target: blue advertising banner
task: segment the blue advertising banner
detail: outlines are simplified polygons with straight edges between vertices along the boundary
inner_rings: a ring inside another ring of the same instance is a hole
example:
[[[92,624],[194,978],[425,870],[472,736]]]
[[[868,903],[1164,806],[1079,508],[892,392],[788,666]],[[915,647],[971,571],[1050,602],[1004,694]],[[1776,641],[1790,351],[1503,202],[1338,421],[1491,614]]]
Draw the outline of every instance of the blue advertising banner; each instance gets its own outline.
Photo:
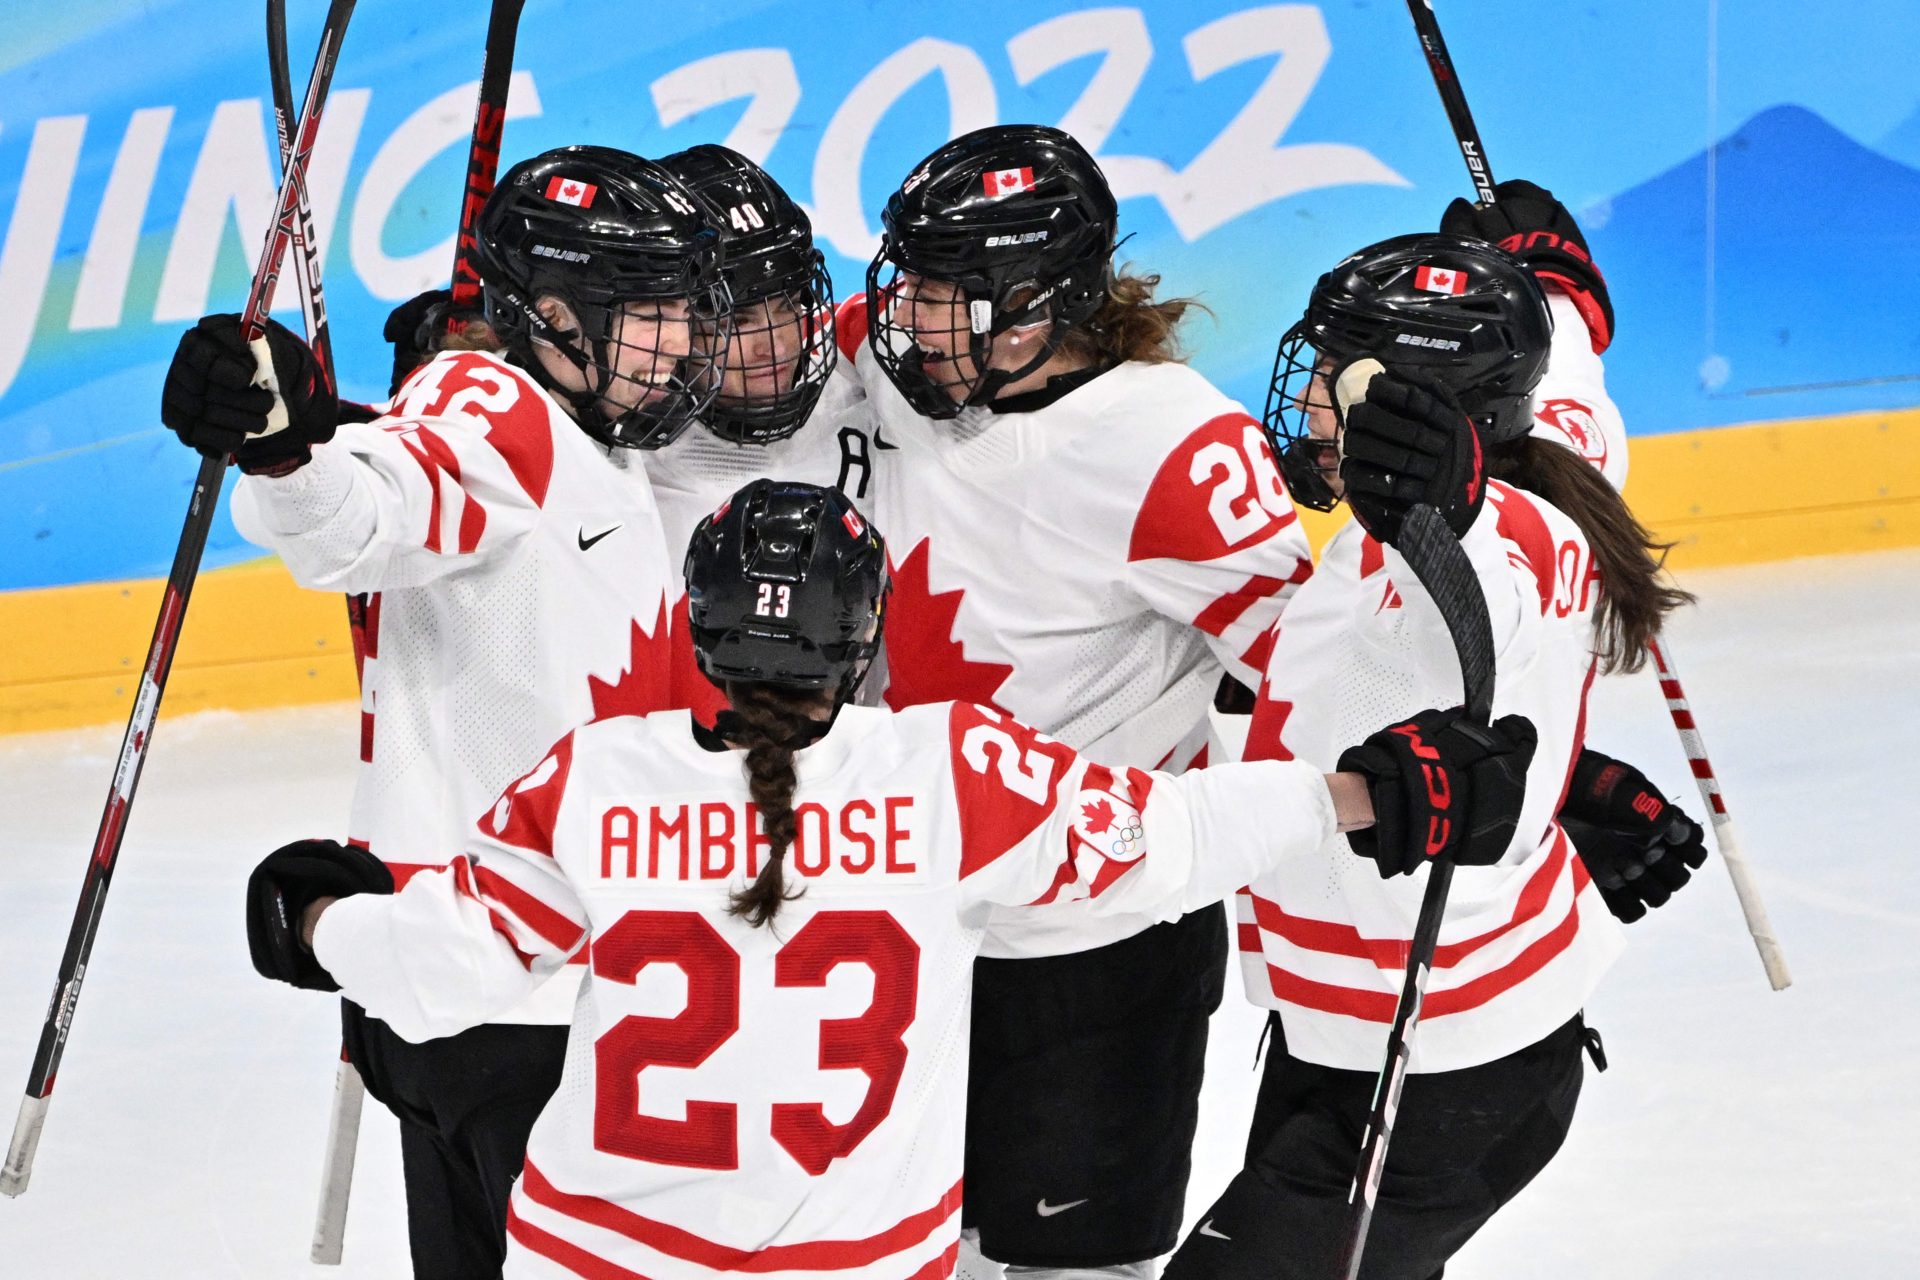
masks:
[[[522,24],[502,156],[507,161],[563,142],[604,142],[652,155],[719,139],[762,161],[810,210],[842,296],[861,287],[883,201],[921,156],[951,135],[993,122],[1028,120],[1065,126],[1098,154],[1120,198],[1125,259],[1164,276],[1164,292],[1198,295],[1215,314],[1188,335],[1197,366],[1258,411],[1274,344],[1319,272],[1363,243],[1435,225],[1446,201],[1470,189],[1403,6],[1390,0],[1255,5],[1224,0],[886,4],[852,0],[529,0]],[[1442,1],[1439,11],[1497,176],[1538,180],[1581,214],[1620,315],[1608,376],[1633,432],[1640,434],[1920,403],[1920,80],[1920,7],[1903,0],[1862,0],[1818,14],[1784,0]],[[224,0],[10,0],[0,28],[0,590],[164,573],[195,464],[157,423],[158,387],[178,333],[204,311],[238,309],[269,217],[277,177],[261,3]],[[363,0],[348,32],[311,179],[343,390],[364,399],[382,393],[389,361],[379,330],[392,305],[448,279],[487,5]],[[290,0],[294,79],[301,86],[324,3]],[[255,555],[222,516],[209,543],[209,566]],[[298,324],[290,285],[276,313]]]

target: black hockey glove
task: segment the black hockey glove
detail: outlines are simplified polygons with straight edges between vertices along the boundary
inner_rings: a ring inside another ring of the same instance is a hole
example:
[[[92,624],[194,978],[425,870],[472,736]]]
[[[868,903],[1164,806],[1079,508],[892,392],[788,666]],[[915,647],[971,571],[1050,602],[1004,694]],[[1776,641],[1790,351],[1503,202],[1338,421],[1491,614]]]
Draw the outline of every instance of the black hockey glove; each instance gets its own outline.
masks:
[[[188,445],[210,458],[232,454],[242,470],[251,474],[284,475],[311,460],[311,445],[332,439],[339,417],[339,404],[308,344],[277,321],[268,320],[265,332],[280,396],[255,384],[258,366],[235,314],[205,315],[180,341],[163,385],[162,421]],[[276,411],[284,407],[284,422]]]
[[[1415,872],[1430,858],[1446,855],[1461,865],[1490,865],[1499,861],[1512,841],[1525,792],[1525,776],[1538,742],[1533,724],[1520,715],[1504,716],[1487,728],[1471,723],[1458,708],[1449,711],[1427,710],[1375,734],[1341,754],[1336,768],[1366,776],[1375,814],[1374,826],[1346,833],[1353,852],[1376,861],[1382,878]]]
[[[337,991],[339,987],[300,940],[301,917],[308,906],[319,899],[366,893],[393,893],[393,876],[382,861],[366,850],[317,838],[291,843],[272,852],[257,866],[248,880],[246,912],[248,943],[254,967],[262,976],[310,990]]]
[[[1559,819],[1611,911],[1621,922],[1632,923],[1663,904],[1691,879],[1692,870],[1704,864],[1707,854],[1702,827],[1662,796],[1650,781],[1635,767],[1588,749],[1583,751],[1574,768]]]
[[[462,328],[475,324],[484,324],[484,314],[478,310],[455,310],[450,289],[438,289],[421,293],[393,310],[386,321],[382,336],[393,346],[393,367],[389,396],[397,395],[401,385],[412,372],[444,349],[448,327],[457,321]]]
[[[1333,372],[1334,400],[1342,424],[1340,473],[1347,501],[1361,525],[1380,542],[1396,545],[1402,520],[1413,503],[1432,505],[1458,537],[1464,535],[1480,511],[1486,492],[1477,430],[1448,389],[1415,373],[1385,371],[1376,360],[1362,359]]]
[[[1606,282],[1593,261],[1583,234],[1569,211],[1547,190],[1525,180],[1512,180],[1495,185],[1496,203],[1484,207],[1457,197],[1444,212],[1439,229],[1444,233],[1470,236],[1492,242],[1520,259],[1544,283],[1562,288],[1575,303],[1587,324],[1594,352],[1602,353],[1611,342],[1614,330],[1614,315]]]

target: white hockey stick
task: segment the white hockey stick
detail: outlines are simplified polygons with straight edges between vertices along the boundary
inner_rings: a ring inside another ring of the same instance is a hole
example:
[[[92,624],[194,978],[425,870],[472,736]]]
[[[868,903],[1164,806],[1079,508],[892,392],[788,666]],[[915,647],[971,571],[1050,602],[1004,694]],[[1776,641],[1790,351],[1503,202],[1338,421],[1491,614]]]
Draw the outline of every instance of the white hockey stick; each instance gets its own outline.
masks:
[[[1791,976],[1745,856],[1741,850],[1715,774],[1668,649],[1658,637],[1649,646],[1657,667],[1661,688],[1710,817],[1721,856],[1732,882],[1749,932],[1753,938],[1772,988],[1778,992],[1790,984]]]
[[[343,1055],[337,1070],[320,1196],[310,1253],[311,1262],[324,1265],[339,1265],[342,1258],[345,1226],[357,1148],[357,1139],[365,1088],[356,1069]]]

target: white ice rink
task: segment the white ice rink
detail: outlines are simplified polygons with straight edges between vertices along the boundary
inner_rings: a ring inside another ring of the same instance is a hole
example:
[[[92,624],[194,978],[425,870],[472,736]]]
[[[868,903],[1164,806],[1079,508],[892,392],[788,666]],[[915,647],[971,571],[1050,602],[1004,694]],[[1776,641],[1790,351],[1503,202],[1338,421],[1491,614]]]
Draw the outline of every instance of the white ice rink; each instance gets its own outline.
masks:
[[[1717,858],[1677,901],[1629,930],[1630,949],[1589,1009],[1614,1065],[1588,1081],[1571,1138],[1553,1166],[1459,1256],[1448,1278],[1910,1280],[1920,1272],[1920,856],[1912,819],[1920,772],[1920,552],[1693,574],[1702,607],[1675,625],[1673,646],[1796,979],[1789,992],[1770,993]],[[405,1275],[407,1252],[393,1121],[369,1103],[342,1268],[316,1268],[306,1261],[337,1041],[334,1000],[262,982],[247,964],[240,889],[258,855],[293,837],[339,833],[357,746],[355,708],[203,715],[162,724],[145,774],[28,1194],[0,1202],[0,1278],[30,1280]],[[0,1137],[11,1129],[119,739],[116,728],[0,740]],[[1203,1208],[1237,1165],[1260,1018],[1231,989],[1215,1037],[1191,1210]],[[1642,765],[1697,817],[1702,809],[1650,676],[1596,688],[1591,742]]]

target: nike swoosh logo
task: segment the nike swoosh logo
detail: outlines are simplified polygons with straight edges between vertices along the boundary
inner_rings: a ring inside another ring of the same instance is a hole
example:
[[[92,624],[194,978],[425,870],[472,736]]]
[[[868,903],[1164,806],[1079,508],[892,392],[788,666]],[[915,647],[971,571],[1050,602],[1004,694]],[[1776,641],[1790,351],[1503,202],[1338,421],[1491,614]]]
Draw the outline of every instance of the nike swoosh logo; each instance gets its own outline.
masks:
[[[885,441],[881,433],[881,427],[876,423],[874,431],[874,443],[876,448],[880,450],[898,450],[898,445]]]
[[[1049,1205],[1043,1197],[1037,1204],[1036,1211],[1041,1217],[1050,1217],[1087,1203],[1089,1199],[1085,1198],[1056,1205]]]
[[[584,552],[590,549],[600,541],[623,526],[617,524],[590,538],[586,536],[584,527],[579,530],[577,537],[579,549]]]
[[[1230,1240],[1230,1237],[1213,1229],[1210,1218],[1198,1228],[1198,1234],[1222,1240]]]

